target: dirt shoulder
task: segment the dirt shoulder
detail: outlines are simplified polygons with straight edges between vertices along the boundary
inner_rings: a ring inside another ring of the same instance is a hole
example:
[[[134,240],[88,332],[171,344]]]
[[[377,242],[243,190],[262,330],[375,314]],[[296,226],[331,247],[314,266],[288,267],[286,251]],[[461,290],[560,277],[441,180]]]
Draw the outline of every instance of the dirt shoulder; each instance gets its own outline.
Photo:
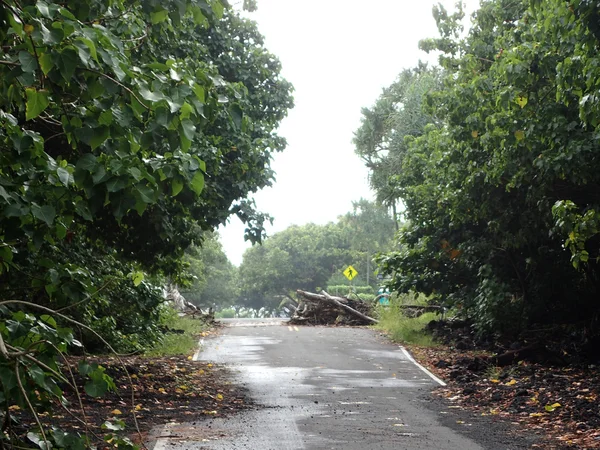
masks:
[[[444,402],[449,410],[465,410],[481,417],[487,416],[494,421],[501,421],[516,432],[539,436],[544,444],[533,444],[532,447],[551,449],[583,449],[600,448],[600,411],[598,399],[600,394],[600,370],[596,365],[584,362],[568,363],[568,354],[562,354],[563,358],[548,358],[548,353],[540,357],[537,351],[523,360],[518,353],[510,364],[497,365],[496,352],[479,348],[471,343],[466,344],[464,339],[446,339],[446,343],[434,348],[407,346],[419,362],[449,384],[434,391],[434,395]]]

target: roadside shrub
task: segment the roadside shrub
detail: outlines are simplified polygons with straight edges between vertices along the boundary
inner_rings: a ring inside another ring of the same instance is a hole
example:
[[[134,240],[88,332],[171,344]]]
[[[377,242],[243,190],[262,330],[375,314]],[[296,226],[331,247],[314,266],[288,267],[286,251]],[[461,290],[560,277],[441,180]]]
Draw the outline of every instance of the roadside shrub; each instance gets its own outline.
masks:
[[[384,330],[393,341],[427,347],[435,346],[433,338],[425,329],[426,325],[432,320],[436,319],[436,313],[427,313],[415,318],[410,318],[404,315],[397,302],[392,302],[390,306],[377,308],[378,315],[380,321],[376,328]]]
[[[366,294],[375,295],[375,290],[370,286],[361,286],[339,285],[332,285],[327,287],[327,292],[332,295],[337,295],[344,296],[348,294],[349,292],[353,292],[357,294]]]
[[[218,318],[234,318],[236,314],[235,310],[232,308],[227,308],[229,309],[224,309],[215,313],[215,317]]]

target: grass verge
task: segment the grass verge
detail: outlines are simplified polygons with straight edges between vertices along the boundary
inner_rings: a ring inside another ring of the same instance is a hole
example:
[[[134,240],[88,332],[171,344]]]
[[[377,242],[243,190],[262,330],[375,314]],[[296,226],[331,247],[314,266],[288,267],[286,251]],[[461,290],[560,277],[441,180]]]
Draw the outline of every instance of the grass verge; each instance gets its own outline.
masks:
[[[181,317],[174,311],[165,314],[162,320],[163,325],[168,329],[173,330],[180,330],[184,332],[178,333],[166,332],[160,342],[146,351],[144,355],[153,357],[160,356],[189,355],[194,353],[198,346],[198,341],[203,332],[207,331],[209,327],[204,321],[188,317]]]
[[[425,347],[434,347],[436,344],[432,336],[425,330],[425,326],[432,320],[438,317],[433,313],[427,313],[415,318],[410,318],[404,315],[401,309],[396,305],[393,304],[388,307],[381,307],[379,311],[379,324],[376,326],[386,332],[393,341]]]

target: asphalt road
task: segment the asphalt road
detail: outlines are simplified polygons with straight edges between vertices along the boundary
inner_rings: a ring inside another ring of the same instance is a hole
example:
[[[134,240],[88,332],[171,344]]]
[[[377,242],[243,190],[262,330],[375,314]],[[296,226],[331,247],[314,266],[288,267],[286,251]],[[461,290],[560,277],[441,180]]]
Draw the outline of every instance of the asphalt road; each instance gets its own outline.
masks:
[[[472,417],[465,412],[450,409],[442,402],[433,400],[430,391],[440,385],[413,362],[399,346],[390,343],[376,331],[362,328],[294,327],[276,320],[264,321],[247,321],[231,320],[221,336],[205,341],[196,358],[228,365],[233,369],[239,382],[245,385],[256,403],[265,407],[241,413],[230,419],[216,419],[200,424],[185,424],[161,430],[154,450],[195,448],[276,450],[299,449],[458,449],[462,450],[527,448],[528,444],[506,434],[506,429],[485,419]],[[170,433],[179,438],[169,440]]]

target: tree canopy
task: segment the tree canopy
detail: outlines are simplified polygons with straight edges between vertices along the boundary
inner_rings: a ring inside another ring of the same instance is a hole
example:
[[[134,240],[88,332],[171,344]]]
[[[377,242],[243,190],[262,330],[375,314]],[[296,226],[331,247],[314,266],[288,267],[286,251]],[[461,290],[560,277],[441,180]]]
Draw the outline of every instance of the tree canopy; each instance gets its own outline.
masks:
[[[123,350],[139,349],[157,337],[159,305],[164,301],[157,286],[165,275],[176,279],[182,274],[184,250],[202,241],[202,231],[212,231],[234,213],[246,223],[250,241],[261,241],[266,215],[256,211],[246,195],[272,183],[273,173],[269,166],[272,153],[284,150],[285,142],[275,130],[293,103],[290,84],[280,76],[280,61],[266,49],[255,25],[219,0],[121,1],[84,0],[71,2],[2,0],[0,11],[0,201],[0,278],[4,300],[0,301],[0,380],[5,388],[0,396],[0,409],[4,415],[9,401],[24,408],[37,392],[46,393],[31,401],[48,405],[61,399],[53,380],[58,368],[54,359],[76,341],[68,327],[77,324],[85,343],[105,347],[110,343]],[[14,383],[14,374],[32,378],[29,392]],[[105,389],[108,382],[97,372],[90,372]],[[50,314],[59,308],[67,314]],[[44,339],[54,346],[39,344]],[[36,347],[35,358],[28,352]]]
[[[462,9],[450,14],[440,6],[433,9],[441,37],[421,42],[426,51],[441,51],[442,83],[421,100],[422,117],[434,118],[416,134],[403,131],[398,145],[388,153],[399,152],[404,156],[387,179],[403,201],[407,223],[399,235],[399,249],[379,259],[398,291],[418,290],[461,310],[462,314],[475,320],[479,328],[508,334],[535,323],[575,323],[598,315],[597,295],[599,279],[598,195],[600,184],[598,160],[599,102],[597,95],[599,37],[596,6],[589,2],[551,0],[543,2],[488,0],[472,16],[472,27],[464,37],[461,31]],[[363,127],[357,133],[357,152],[365,154],[361,138],[372,119],[366,111]],[[381,121],[395,123],[396,112],[391,110]],[[410,86],[410,79],[398,81]]]

